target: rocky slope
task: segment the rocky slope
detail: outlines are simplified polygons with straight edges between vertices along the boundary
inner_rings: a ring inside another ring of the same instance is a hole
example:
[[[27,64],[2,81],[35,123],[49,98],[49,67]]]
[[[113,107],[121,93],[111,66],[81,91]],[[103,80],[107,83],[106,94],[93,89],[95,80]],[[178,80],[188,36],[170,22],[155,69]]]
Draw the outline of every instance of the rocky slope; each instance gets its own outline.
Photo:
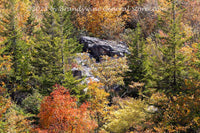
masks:
[[[128,46],[125,43],[121,42],[107,40],[103,40],[98,38],[86,36],[82,36],[79,41],[83,46],[83,52],[86,52],[87,56],[90,58],[95,58],[97,62],[101,63],[100,62],[101,58],[102,55],[106,55],[112,57],[116,55],[119,57],[122,57],[126,55],[124,54],[129,54]],[[82,62],[85,62],[81,60],[80,56],[84,56],[82,55],[86,53],[80,53],[79,52],[79,57],[76,58],[77,63],[80,65],[82,69],[76,68],[77,67],[72,68],[72,71],[74,76],[83,77],[83,76],[86,77],[86,81],[88,84],[90,78],[96,81],[98,81],[98,78],[94,77],[90,71],[91,69],[91,68]]]

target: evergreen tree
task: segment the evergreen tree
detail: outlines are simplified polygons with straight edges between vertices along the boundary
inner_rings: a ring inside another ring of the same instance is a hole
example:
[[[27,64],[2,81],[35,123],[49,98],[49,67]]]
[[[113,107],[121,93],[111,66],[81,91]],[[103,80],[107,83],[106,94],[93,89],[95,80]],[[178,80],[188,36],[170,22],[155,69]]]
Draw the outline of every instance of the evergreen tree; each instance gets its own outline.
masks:
[[[89,95],[85,93],[84,89],[88,86],[87,85],[82,83],[84,79],[85,78],[78,79],[75,77],[73,75],[71,71],[67,71],[65,74],[65,78],[66,77],[63,83],[63,87],[64,86],[69,89],[70,93],[72,96],[76,96],[76,97],[80,103],[82,103],[87,99],[89,98]]]
[[[57,83],[58,84],[63,84],[63,86],[68,78],[67,70],[68,71],[72,62],[72,58],[75,54],[81,48],[78,44],[75,38],[72,37],[73,30],[73,26],[70,20],[70,15],[71,13],[62,9],[65,5],[62,1],[58,0],[54,0],[50,2],[49,6],[48,11],[44,12],[43,15],[44,16],[42,21],[41,30],[37,37],[32,55],[33,57],[32,61],[33,71],[34,78],[36,83],[43,93],[48,93],[52,91],[52,86]]]
[[[143,91],[148,91],[144,89],[149,87],[150,85],[151,77],[148,58],[147,59],[148,54],[146,51],[146,41],[145,41],[141,32],[141,28],[139,22],[137,25],[137,28],[133,30],[129,30],[131,31],[127,33],[129,34],[125,38],[127,42],[129,47],[130,54],[127,55],[128,63],[130,71],[127,71],[125,75],[125,81],[126,85],[130,85],[134,82],[146,83],[145,84],[145,86],[143,87]],[[136,94],[134,93],[133,93],[134,95]]]
[[[171,0],[170,4],[171,6],[168,11],[164,11],[163,10],[162,15],[158,25],[162,24],[160,29],[161,29],[163,33],[158,35],[160,45],[159,46],[159,51],[161,54],[161,58],[158,58],[155,64],[154,65],[154,69],[157,76],[156,77],[157,84],[158,89],[164,89],[164,90],[167,94],[172,93],[179,92],[180,88],[184,86],[184,79],[186,78],[187,74],[187,68],[184,63],[184,57],[181,53],[180,50],[185,42],[184,35],[181,33],[180,26],[181,15],[177,15],[180,10],[177,6],[175,0]],[[167,26],[163,26],[163,23],[167,24]]]
[[[34,83],[35,87],[39,87],[40,91],[45,94],[49,94],[47,93],[51,92],[51,87],[57,83],[57,84],[61,84],[60,79],[62,79],[64,77],[60,74],[62,74],[61,56],[58,42],[56,42],[56,38],[52,38],[48,36],[44,36],[44,33],[40,32],[37,36],[37,40],[34,47],[32,51],[32,59],[31,63],[32,67]]]
[[[131,32],[128,36],[128,37],[130,41],[128,45],[129,46],[130,54],[126,56],[128,56],[129,65],[129,69],[132,71],[128,71],[127,74],[129,77],[130,83],[130,81],[139,82],[144,82],[147,72],[147,53],[145,51],[145,41],[143,37],[142,36],[140,25],[138,24],[136,29],[132,31]]]
[[[30,14],[25,24],[24,32],[28,38],[26,39],[29,39],[35,35],[36,33],[36,28],[35,28],[38,24],[38,23],[35,18],[35,14],[32,9],[30,12]]]
[[[5,50],[3,54],[11,57],[11,65],[12,63],[11,70],[12,68],[11,72],[10,77],[11,78],[10,83],[13,88],[17,87],[16,85],[24,86],[24,82],[22,81],[26,80],[27,68],[27,66],[25,65],[27,62],[26,58],[27,52],[27,47],[28,47],[25,41],[23,40],[22,39],[22,31],[20,27],[18,27],[17,14],[18,10],[16,8],[16,1],[14,0],[10,0],[4,3],[4,5],[5,10],[6,10],[1,17],[0,22],[2,29],[0,32],[0,36],[4,38],[6,38],[5,39],[2,44],[5,46]]]

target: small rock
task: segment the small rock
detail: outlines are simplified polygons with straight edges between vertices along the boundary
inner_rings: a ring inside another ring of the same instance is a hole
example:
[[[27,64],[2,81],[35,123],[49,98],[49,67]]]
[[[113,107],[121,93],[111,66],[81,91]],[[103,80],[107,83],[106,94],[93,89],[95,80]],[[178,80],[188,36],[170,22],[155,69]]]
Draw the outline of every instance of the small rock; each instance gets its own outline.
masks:
[[[148,107],[147,110],[152,113],[154,113],[158,111],[158,108],[152,105]]]

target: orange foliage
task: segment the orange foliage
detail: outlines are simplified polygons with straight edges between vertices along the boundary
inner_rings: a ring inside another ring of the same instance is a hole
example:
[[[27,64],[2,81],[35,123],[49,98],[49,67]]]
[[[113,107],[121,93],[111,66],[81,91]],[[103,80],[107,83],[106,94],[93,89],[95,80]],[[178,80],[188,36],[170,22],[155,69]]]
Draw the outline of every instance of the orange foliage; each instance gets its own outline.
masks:
[[[25,28],[25,24],[27,20],[30,15],[31,2],[27,0],[19,1],[21,0],[5,0],[4,2],[0,3],[0,7],[3,7],[1,8],[0,9],[0,20],[1,18],[4,22],[4,23],[0,23],[0,29],[3,29],[0,32],[6,32],[10,30],[9,27],[7,27],[5,26],[5,21],[8,25],[12,25],[12,24],[11,20],[8,20],[8,18],[11,19],[7,16],[10,15],[11,15],[12,19],[14,23],[13,23],[16,29],[20,31],[21,30],[24,28]],[[0,42],[6,40],[7,36],[3,36],[5,35],[3,33],[0,37]]]
[[[92,33],[93,35],[98,36],[105,38],[112,39],[115,37],[116,37],[123,31],[124,27],[124,18],[125,20],[126,16],[122,15],[122,8],[126,5],[127,1],[125,0],[111,0],[113,1],[107,0],[93,0],[92,1],[88,4],[92,6],[88,7],[82,7],[84,10],[89,9],[89,11],[84,11],[87,13],[79,13],[79,12],[75,15],[77,16],[76,21],[78,23],[78,27],[83,29],[84,28],[88,31]],[[81,3],[81,0],[77,0],[77,1],[73,3]],[[75,8],[78,8],[80,6],[75,5]],[[80,5],[82,6],[84,6],[85,5]]]
[[[87,103],[82,104],[79,108],[77,105],[77,101],[75,98],[71,97],[68,90],[61,86],[57,85],[55,85],[55,90],[50,94],[51,95],[46,97],[41,105],[40,113],[38,115],[40,119],[40,124],[42,129],[46,129],[50,132],[60,132],[65,131],[75,133],[87,133],[93,130],[97,126],[95,121],[93,121],[90,117],[91,112],[86,109],[89,107],[89,104]]]
[[[2,8],[4,9],[1,9],[3,15],[4,13],[6,14],[10,12],[10,11],[14,11],[16,14],[17,23],[18,25],[16,26],[22,27],[25,22],[28,18],[30,14],[30,10],[29,10],[31,2],[30,4],[30,1],[27,0],[23,1],[18,0],[8,1],[7,0],[3,2],[1,6],[4,6],[5,3],[5,7]],[[10,6],[6,7],[6,5],[7,4]]]
[[[0,56],[0,78],[2,78],[6,76],[9,72],[11,69],[11,67],[10,56],[2,55],[4,56]],[[2,48],[1,46],[0,49]]]
[[[11,101],[8,99],[7,99],[3,96],[5,92],[5,89],[2,87],[0,87],[0,106],[1,104],[0,109],[0,119],[6,111],[10,106],[11,105]]]
[[[199,82],[196,82],[187,80],[185,81],[187,86],[186,88],[182,88],[183,90],[179,94],[175,95],[174,94],[171,98],[167,98],[163,93],[157,93],[153,95],[152,96],[150,100],[153,104],[159,107],[160,107],[160,112],[154,115],[151,119],[155,122],[153,127],[156,132],[170,132],[168,133],[177,132],[186,132],[191,130],[189,129],[197,129],[200,125],[200,118],[199,114],[200,108],[200,97]]]
[[[198,56],[199,51],[198,44],[199,43],[194,43],[190,45],[187,45],[181,48],[180,51],[185,57],[187,60],[188,66],[189,66],[194,69],[196,73],[200,74],[200,72],[199,63],[198,63],[200,60]]]
[[[30,12],[29,7],[30,9],[29,4],[31,3],[23,1],[18,1],[16,4],[17,15],[18,17],[17,16],[18,20],[18,26],[23,27],[25,22],[26,22],[30,14]]]
[[[6,89],[4,88],[5,84],[2,80],[1,82],[1,79],[5,78],[10,71],[11,69],[11,65],[9,56],[2,55],[1,57],[1,55],[3,51],[4,47],[0,45],[0,119],[2,116],[10,106],[11,102],[10,100],[4,97],[5,93],[6,93]]]

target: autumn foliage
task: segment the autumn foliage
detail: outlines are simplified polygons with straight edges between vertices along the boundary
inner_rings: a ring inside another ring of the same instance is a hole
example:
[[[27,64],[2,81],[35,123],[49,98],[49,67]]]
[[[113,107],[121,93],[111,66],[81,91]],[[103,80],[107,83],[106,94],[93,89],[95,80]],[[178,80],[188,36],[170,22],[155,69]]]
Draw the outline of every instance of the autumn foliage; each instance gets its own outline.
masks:
[[[109,94],[110,93],[108,93],[104,90],[103,85],[102,83],[90,80],[89,84],[88,85],[88,89],[87,93],[88,92],[90,96],[89,102],[90,101],[91,104],[90,109],[94,111],[93,116],[97,122],[98,124],[98,128],[101,128],[105,122],[104,116],[105,118],[109,113],[111,108],[108,106],[109,102],[108,100]]]
[[[11,101],[3,97],[4,93],[5,93],[5,89],[1,87],[0,88],[0,106],[1,104],[0,111],[0,120],[1,118],[6,111],[10,106],[11,103],[9,102]]]
[[[163,93],[157,93],[153,95],[152,96],[150,100],[151,102],[153,101],[157,101],[155,105],[155,102],[154,105],[160,108],[160,109],[159,113],[154,114],[152,118],[151,118],[154,124],[153,129],[157,132],[166,132],[166,131],[171,133],[176,132],[192,132],[192,129],[197,129],[200,125],[200,117],[198,111],[199,111],[200,101],[199,92],[200,92],[198,88],[192,87],[188,84],[188,88],[185,89],[185,92],[190,91],[190,93],[188,94],[182,93],[182,92],[178,94],[173,96],[172,99],[167,98]]]
[[[3,133],[10,132],[8,133],[21,132],[27,132],[31,129],[30,122],[31,121],[27,120],[27,116],[23,114],[23,111],[18,109],[16,105],[11,101],[11,98],[6,98],[8,97],[6,93],[6,89],[0,86],[0,132]]]
[[[88,111],[89,104],[87,103],[82,104],[80,107],[77,106],[76,99],[70,96],[68,90],[61,86],[56,85],[54,91],[49,95],[51,96],[46,97],[41,105],[40,113],[39,114],[41,129],[45,129],[52,133],[62,132],[83,133],[87,133],[91,131],[96,127],[96,123],[90,117],[90,111]]]
[[[125,25],[125,20],[127,16],[123,15],[122,14],[123,11],[122,10],[123,6],[125,6],[127,2],[126,0],[111,0],[113,1],[107,0],[91,0],[89,4],[92,6],[88,7],[87,7],[83,5],[82,1],[80,0],[75,0],[74,3],[81,3],[77,5],[74,4],[75,8],[78,8],[79,6],[83,6],[82,8],[84,9],[88,9],[90,10],[84,13],[80,12],[76,13],[77,18],[76,19],[76,26],[83,29],[84,28],[91,33],[96,36],[112,39],[118,37],[120,33],[122,33],[123,30]]]
[[[0,0],[0,133],[88,133],[185,133],[200,133],[200,33],[200,0]],[[99,43],[95,41],[80,41],[82,36],[89,36],[101,38],[102,40],[106,39],[105,43]],[[87,47],[87,53],[81,53]],[[120,53],[117,57],[111,53]],[[102,56],[97,53],[103,54]]]

